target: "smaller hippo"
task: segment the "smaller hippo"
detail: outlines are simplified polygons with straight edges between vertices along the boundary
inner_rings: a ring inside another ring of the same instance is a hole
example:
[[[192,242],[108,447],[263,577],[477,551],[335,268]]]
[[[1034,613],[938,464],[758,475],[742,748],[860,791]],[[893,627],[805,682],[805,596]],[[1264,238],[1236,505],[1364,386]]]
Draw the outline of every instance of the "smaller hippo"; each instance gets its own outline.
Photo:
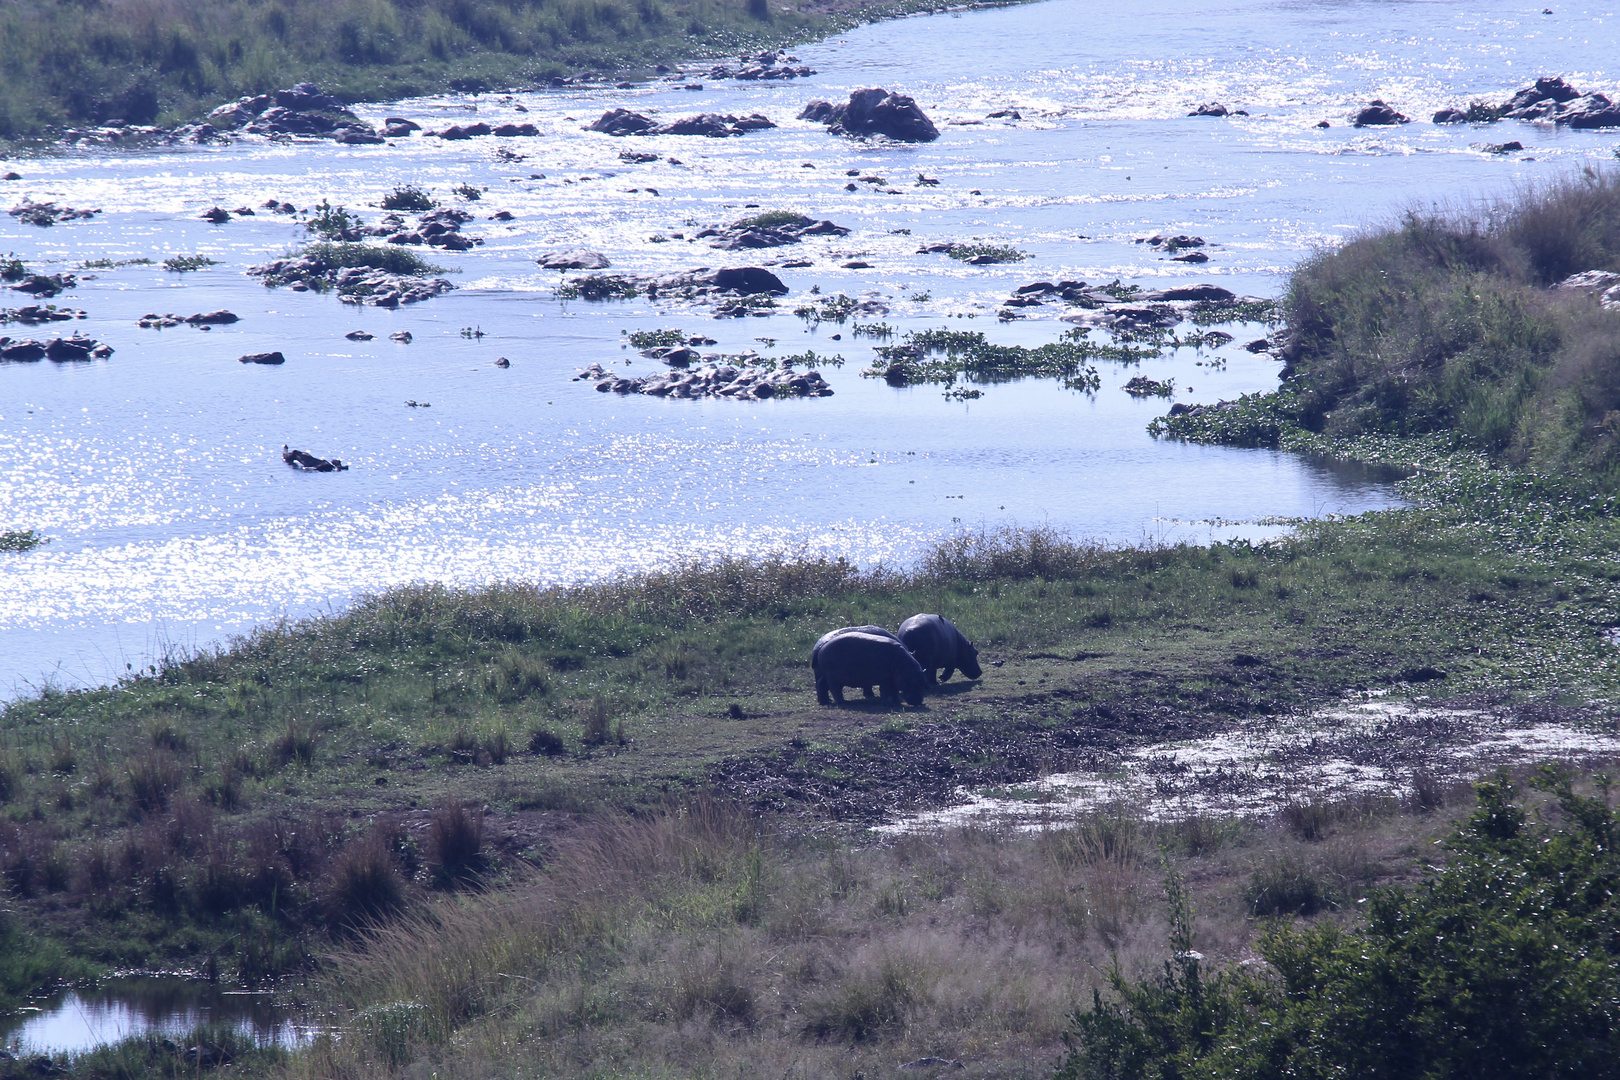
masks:
[[[843,690],[845,686],[879,686],[883,697],[895,703],[902,699],[914,706],[921,705],[927,674],[903,644],[885,631],[883,635],[855,632],[838,633],[818,644],[812,658],[818,701],[825,706],[834,701],[844,705]]]
[[[899,628],[898,637],[926,672],[928,684],[947,681],[958,667],[968,679],[979,679],[982,674],[976,647],[947,619],[937,614],[917,614],[903,622]],[[936,681],[935,672],[941,667],[943,672]]]
[[[895,635],[883,627],[874,625],[844,627],[831,631],[822,636],[813,648],[811,656],[812,669],[815,669],[817,658],[823,647],[833,638],[850,633],[859,633],[888,638],[896,641],[900,640]],[[873,697],[873,686],[869,684],[861,687],[866,698]]]

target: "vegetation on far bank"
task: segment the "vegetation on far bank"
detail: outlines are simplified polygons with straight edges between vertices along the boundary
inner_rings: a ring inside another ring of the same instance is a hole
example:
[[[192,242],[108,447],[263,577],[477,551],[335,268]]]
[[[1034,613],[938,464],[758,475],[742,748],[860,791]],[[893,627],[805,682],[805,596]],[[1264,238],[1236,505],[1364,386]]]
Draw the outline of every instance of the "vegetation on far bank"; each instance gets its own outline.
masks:
[[[274,0],[215,0],[181,5],[155,0],[90,0],[84,3],[17,0],[0,7],[0,138],[34,137],[52,126],[110,122],[171,124],[196,117],[223,102],[312,80],[345,102],[389,100],[452,90],[521,89],[584,70],[613,71],[793,43],[889,15],[938,6],[931,2],[836,0],[788,4],[766,0],[531,0],[479,4],[465,0]]]

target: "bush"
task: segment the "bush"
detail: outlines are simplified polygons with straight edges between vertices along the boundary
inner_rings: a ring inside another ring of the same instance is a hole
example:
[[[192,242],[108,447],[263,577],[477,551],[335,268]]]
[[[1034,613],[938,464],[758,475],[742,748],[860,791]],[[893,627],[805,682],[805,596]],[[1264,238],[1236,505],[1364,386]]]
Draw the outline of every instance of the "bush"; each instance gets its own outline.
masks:
[[[447,887],[474,880],[485,865],[483,850],[483,820],[477,812],[470,813],[460,804],[446,804],[433,813],[430,828],[430,868],[437,884]]]
[[[1371,232],[1304,262],[1293,276],[1285,303],[1287,329],[1285,384],[1297,421],[1310,430],[1337,436],[1373,432],[1408,435],[1443,431],[1515,462],[1576,463],[1606,471],[1620,465],[1620,351],[1620,315],[1601,309],[1592,297],[1548,288],[1575,272],[1620,269],[1620,171],[1588,169],[1569,180],[1525,194],[1478,217],[1411,213],[1395,226]]]
[[[396,211],[421,212],[432,210],[436,205],[435,201],[422,189],[413,185],[403,185],[395,188],[382,198],[381,207],[386,210]]]
[[[556,756],[562,754],[565,749],[564,740],[559,736],[547,728],[537,728],[530,732],[529,749],[531,753],[541,756]]]
[[[386,846],[379,837],[373,835],[352,843],[334,859],[324,884],[329,922],[335,928],[352,931],[380,923],[404,905],[404,883]]]
[[[1273,927],[1260,943],[1269,971],[1246,965],[1208,974],[1192,945],[1191,913],[1172,888],[1174,957],[1159,978],[1133,983],[1116,970],[1111,976],[1114,1001],[1095,993],[1091,1007],[1076,1014],[1061,1078],[1127,1080],[1167,1077],[1326,1080],[1330,1077],[1467,1077],[1489,1080],[1615,1075],[1620,1063],[1620,921],[1620,820],[1606,796],[1578,796],[1565,773],[1545,769],[1535,784],[1556,796],[1558,824],[1532,824],[1505,775],[1478,785],[1479,808],[1450,838],[1451,859],[1413,891],[1385,890],[1370,897],[1365,925],[1349,932],[1330,925],[1299,932]]]
[[[1334,905],[1329,887],[1315,871],[1294,859],[1276,859],[1268,862],[1254,871],[1245,893],[1245,900],[1252,914],[1259,916],[1311,916]]]
[[[300,252],[302,256],[316,260],[327,269],[339,269],[351,267],[365,267],[405,276],[423,276],[444,272],[444,268],[428,262],[412,252],[396,245],[377,246],[361,243],[339,242],[322,242],[311,245]]]

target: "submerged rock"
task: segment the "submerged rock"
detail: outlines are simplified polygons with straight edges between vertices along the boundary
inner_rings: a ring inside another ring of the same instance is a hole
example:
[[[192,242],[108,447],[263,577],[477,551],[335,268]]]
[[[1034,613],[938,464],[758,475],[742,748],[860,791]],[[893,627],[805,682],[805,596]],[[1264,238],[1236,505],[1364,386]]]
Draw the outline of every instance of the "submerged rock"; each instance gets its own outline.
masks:
[[[594,270],[608,268],[611,262],[604,254],[581,248],[572,248],[545,254],[535,261],[544,268],[561,270],[578,269]]]
[[[812,102],[799,114],[799,118],[829,124],[831,133],[859,136],[879,135],[899,141],[912,142],[929,142],[938,138],[938,129],[908,95],[892,93],[883,88],[867,88],[853,91],[848,102],[835,106],[827,102]]]
[[[239,358],[239,362],[245,364],[280,365],[285,363],[285,356],[279,351],[245,354]]]
[[[1400,113],[1380,99],[1375,99],[1358,111],[1351,119],[1354,127],[1375,126],[1389,126],[1410,123],[1410,118]]]
[[[729,114],[704,113],[659,125],[651,117],[622,108],[616,108],[605,113],[586,129],[616,136],[643,135],[684,135],[714,137],[739,136],[749,131],[774,128],[775,124],[759,113],[739,117]]]

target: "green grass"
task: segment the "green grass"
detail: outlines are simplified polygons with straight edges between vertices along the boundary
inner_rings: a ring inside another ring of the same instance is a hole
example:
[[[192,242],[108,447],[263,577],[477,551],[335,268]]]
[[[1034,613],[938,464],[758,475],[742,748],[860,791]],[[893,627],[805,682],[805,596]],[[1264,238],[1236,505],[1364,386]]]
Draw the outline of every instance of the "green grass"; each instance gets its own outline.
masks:
[[[616,70],[755,49],[818,36],[885,15],[930,8],[930,3],[840,3],[800,13],[756,0],[518,0],[500,3],[469,3],[464,0],[333,0],[321,4],[307,0],[216,0],[184,5],[161,0],[123,0],[102,4],[62,4],[47,0],[18,0],[0,7],[0,139],[37,136],[53,125],[108,122],[175,123],[242,95],[274,91],[308,79],[347,101],[389,100],[458,89],[520,88],[587,69]]]
[[[186,273],[217,265],[217,261],[203,255],[181,255],[167,258],[162,262],[164,269],[176,273]]]

